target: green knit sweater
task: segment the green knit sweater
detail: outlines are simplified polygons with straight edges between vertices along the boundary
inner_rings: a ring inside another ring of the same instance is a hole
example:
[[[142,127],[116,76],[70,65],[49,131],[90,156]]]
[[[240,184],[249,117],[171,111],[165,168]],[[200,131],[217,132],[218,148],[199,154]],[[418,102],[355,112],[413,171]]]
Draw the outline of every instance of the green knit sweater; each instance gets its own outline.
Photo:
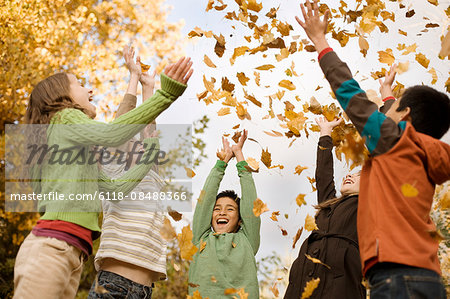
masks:
[[[53,191],[64,195],[66,200],[58,201],[40,201],[38,210],[45,211],[41,219],[50,220],[61,220],[77,224],[93,231],[100,231],[98,223],[98,212],[101,211],[100,192],[116,192],[108,196],[117,198],[120,191],[124,196],[131,191],[150,170],[151,163],[144,163],[134,167],[120,178],[113,180],[100,171],[98,163],[88,163],[90,151],[94,145],[107,146],[117,146],[124,143],[135,135],[147,124],[151,122],[185,91],[186,86],[162,74],[161,79],[161,89],[156,91],[154,95],[138,107],[107,124],[92,120],[80,110],[68,108],[60,111],[53,116],[47,131],[47,142],[49,146],[58,145],[58,150],[55,155],[56,159],[65,160],[64,149],[76,147],[72,158],[77,157],[77,163],[46,163],[42,165],[38,189],[43,195]],[[143,140],[149,150],[152,144],[155,148],[151,151],[147,150],[141,160],[148,158],[150,162],[159,151],[159,145],[156,137]],[[95,200],[67,200],[71,196],[76,196],[96,195]],[[108,194],[104,193],[105,199]]]
[[[197,289],[203,298],[231,298],[237,294],[224,295],[224,290],[231,288],[239,289],[243,287],[249,299],[259,298],[259,290],[255,258],[260,242],[260,218],[253,215],[253,203],[257,198],[255,185],[251,173],[245,169],[246,161],[237,162],[238,174],[240,178],[241,190],[240,213],[242,220],[241,227],[237,233],[229,233],[215,234],[211,228],[212,213],[220,183],[223,177],[227,164],[219,160],[211,171],[205,183],[203,190],[205,191],[203,199],[197,203],[193,220],[193,242],[199,249],[202,242],[206,242],[206,248],[196,253],[189,269],[189,292],[192,296]]]

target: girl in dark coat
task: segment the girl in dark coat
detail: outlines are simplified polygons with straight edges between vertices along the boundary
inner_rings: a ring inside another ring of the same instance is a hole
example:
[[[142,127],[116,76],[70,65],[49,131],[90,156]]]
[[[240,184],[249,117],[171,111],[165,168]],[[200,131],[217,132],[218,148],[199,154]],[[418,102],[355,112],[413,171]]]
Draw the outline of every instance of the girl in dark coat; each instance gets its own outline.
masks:
[[[357,213],[360,173],[349,174],[345,177],[341,187],[341,196],[337,197],[334,183],[331,130],[340,123],[342,119],[329,122],[323,117],[316,120],[321,130],[317,153],[316,182],[318,197],[317,213],[315,219],[317,225],[319,229],[312,232],[310,236],[303,243],[298,256],[291,267],[288,286],[284,299],[300,298],[307,282],[316,278],[320,278],[320,282],[310,298],[324,298],[328,299],[337,298],[366,298],[365,289],[362,283],[362,276],[357,235]],[[306,255],[319,259],[331,268],[315,263],[307,258]]]

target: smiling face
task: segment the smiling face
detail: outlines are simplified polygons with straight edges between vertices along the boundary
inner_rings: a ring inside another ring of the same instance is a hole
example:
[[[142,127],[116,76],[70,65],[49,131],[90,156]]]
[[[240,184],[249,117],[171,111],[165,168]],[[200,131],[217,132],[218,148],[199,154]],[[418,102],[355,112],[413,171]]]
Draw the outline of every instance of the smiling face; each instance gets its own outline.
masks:
[[[80,106],[85,109],[88,115],[92,118],[94,118],[96,114],[96,107],[90,103],[93,100],[92,95],[92,90],[89,89],[82,86],[75,76],[75,75],[71,74],[67,74],[70,84],[70,95],[73,101]]]
[[[216,233],[229,233],[236,232],[240,222],[239,219],[239,209],[238,205],[232,198],[228,197],[222,197],[217,200],[213,210],[212,219],[212,227]]]
[[[341,194],[344,195],[357,194],[359,193],[360,181],[360,172],[352,174],[348,174],[344,179],[341,188]]]

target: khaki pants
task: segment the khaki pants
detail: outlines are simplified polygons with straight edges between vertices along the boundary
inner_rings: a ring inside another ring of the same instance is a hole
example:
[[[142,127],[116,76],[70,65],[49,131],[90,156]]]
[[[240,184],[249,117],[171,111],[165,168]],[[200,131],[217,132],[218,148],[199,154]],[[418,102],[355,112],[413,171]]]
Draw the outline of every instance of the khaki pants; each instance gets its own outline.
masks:
[[[84,262],[85,254],[79,249],[63,241],[54,238],[37,236],[30,233],[23,242],[16,257],[14,271],[14,298],[21,299],[42,299],[49,298],[53,299],[62,298],[66,299],[75,298],[79,284]]]

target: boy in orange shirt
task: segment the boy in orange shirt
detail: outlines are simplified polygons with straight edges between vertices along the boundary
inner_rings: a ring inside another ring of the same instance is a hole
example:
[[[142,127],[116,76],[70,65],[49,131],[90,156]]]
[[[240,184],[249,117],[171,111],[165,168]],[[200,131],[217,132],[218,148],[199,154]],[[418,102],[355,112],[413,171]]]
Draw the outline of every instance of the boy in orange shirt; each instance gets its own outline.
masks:
[[[368,277],[371,290],[370,298],[446,298],[445,291],[440,275],[440,267],[437,255],[438,243],[430,233],[437,230],[429,215],[436,183],[440,184],[450,179],[450,146],[438,140],[446,133],[450,125],[450,101],[447,95],[427,86],[414,86],[407,89],[399,101],[389,100],[391,105],[386,115],[378,111],[377,105],[368,100],[367,95],[353,78],[349,69],[329,46],[325,36],[329,14],[327,10],[322,21],[319,15],[317,2],[311,3],[307,0],[306,5],[307,9],[301,4],[304,21],[296,18],[305,31],[319,53],[319,63],[339,102],[365,141],[371,156],[362,169],[357,223],[360,252],[364,275]],[[401,191],[406,187],[413,186],[413,194]]]

